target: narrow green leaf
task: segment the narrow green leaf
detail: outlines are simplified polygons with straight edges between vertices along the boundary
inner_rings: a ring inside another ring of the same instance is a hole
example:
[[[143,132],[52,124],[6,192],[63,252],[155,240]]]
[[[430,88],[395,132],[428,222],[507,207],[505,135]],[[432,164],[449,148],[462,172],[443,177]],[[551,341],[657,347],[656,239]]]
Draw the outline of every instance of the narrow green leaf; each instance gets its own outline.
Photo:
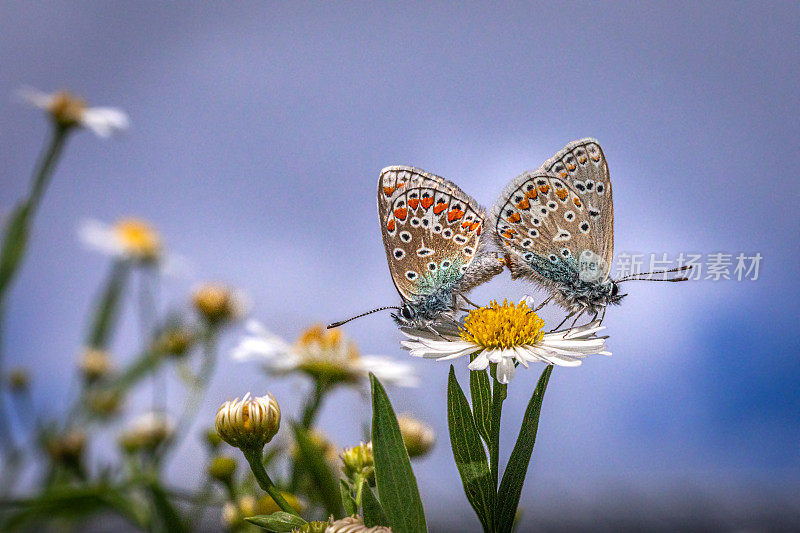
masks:
[[[245,520],[268,531],[279,533],[289,533],[294,529],[302,526],[307,523],[304,519],[286,512],[280,511],[267,515],[259,515],[245,518]]]
[[[417,484],[400,431],[396,416],[384,388],[374,375],[370,374],[373,413],[372,426],[372,439],[377,486],[382,506],[394,533],[427,532],[424,511]]]
[[[327,513],[339,517],[344,514],[341,497],[340,488],[333,473],[324,458],[324,454],[309,436],[308,431],[296,424],[292,424],[293,429],[303,465],[307,470],[319,492],[320,497]]]
[[[351,489],[348,483],[344,479],[340,479],[339,482],[341,497],[345,515],[350,516],[358,513],[358,510],[356,502],[352,495]]]
[[[164,359],[162,354],[156,350],[148,349],[138,356],[120,375],[103,386],[112,391],[121,391],[129,389],[156,369],[162,363]]]
[[[2,250],[0,250],[0,301],[2,301],[2,296],[13,277],[22,258],[27,245],[28,235],[29,218],[31,211],[29,202],[23,202],[15,208],[6,227],[3,237],[2,246]]]
[[[490,441],[491,427],[491,414],[492,394],[490,381],[486,370],[479,371],[475,370],[469,372],[470,380],[470,388],[472,403],[472,408],[475,422],[477,429],[487,446]]]
[[[498,509],[496,517],[497,531],[503,533],[512,531],[515,517],[520,497],[536,438],[542,402],[553,367],[549,364],[543,372],[533,393],[524,415],[521,430],[505,470],[498,492]]]
[[[101,293],[96,307],[92,325],[88,338],[88,346],[99,349],[106,349],[109,341],[109,337],[115,324],[123,291],[127,281],[130,270],[130,263],[124,260],[115,262],[110,273],[107,281]]]
[[[454,457],[467,498],[475,511],[485,531],[490,531],[492,522],[492,511],[494,504],[495,492],[485,450],[481,442],[477,427],[471,415],[468,402],[456,378],[453,366],[451,364],[448,382],[448,392],[447,409],[450,438]]]
[[[368,527],[381,526],[388,526],[389,523],[381,504],[376,497],[370,488],[368,483],[363,481],[362,496],[363,517],[364,525]]]
[[[162,531],[178,533],[188,531],[177,510],[170,501],[164,490],[156,481],[148,484],[148,489],[152,503],[158,519],[162,526]]]

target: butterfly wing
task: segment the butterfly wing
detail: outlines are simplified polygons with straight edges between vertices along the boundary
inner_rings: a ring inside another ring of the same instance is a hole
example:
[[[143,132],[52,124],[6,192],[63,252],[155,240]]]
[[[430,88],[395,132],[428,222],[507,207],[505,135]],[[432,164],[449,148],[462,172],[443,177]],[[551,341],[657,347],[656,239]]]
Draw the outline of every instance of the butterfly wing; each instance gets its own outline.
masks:
[[[405,301],[417,301],[439,290],[456,287],[478,251],[485,212],[475,201],[454,184],[440,177],[412,167],[393,166],[383,169],[379,180],[378,209],[383,240],[390,272],[396,288]]]
[[[585,281],[603,281],[607,278],[613,252],[613,209],[608,168],[598,143],[593,139],[583,139],[569,144],[539,169],[521,174],[506,187],[492,210],[490,223],[493,234],[499,245],[507,252],[512,275],[528,277],[551,289],[576,284],[579,276],[586,274]]]

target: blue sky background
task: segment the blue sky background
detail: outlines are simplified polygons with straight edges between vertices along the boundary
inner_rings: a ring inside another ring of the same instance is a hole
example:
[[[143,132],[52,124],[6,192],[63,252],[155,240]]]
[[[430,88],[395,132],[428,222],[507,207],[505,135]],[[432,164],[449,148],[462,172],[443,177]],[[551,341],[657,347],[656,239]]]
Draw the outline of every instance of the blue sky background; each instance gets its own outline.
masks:
[[[14,98],[20,86],[72,89],[96,105],[122,106],[133,120],[129,134],[105,143],[84,132],[72,138],[42,208],[25,268],[12,293],[5,342],[9,362],[31,367],[38,410],[56,413],[70,393],[69,382],[94,292],[108,267],[107,259],[80,248],[75,229],[87,216],[112,221],[126,214],[147,218],[161,230],[171,249],[190,260],[192,267],[182,278],[164,281],[164,307],[178,304],[195,281],[223,280],[246,290],[254,300],[253,315],[290,340],[312,321],[326,322],[399,300],[389,277],[375,213],[375,182],[382,166],[408,163],[450,178],[487,206],[513,176],[538,166],[571,139],[597,136],[611,165],[616,209],[616,252],[762,253],[759,280],[627,285],[627,300],[606,315],[613,358],[593,358],[577,369],[556,369],[546,398],[532,470],[522,499],[529,525],[567,511],[592,523],[613,524],[618,516],[707,516],[707,508],[736,522],[751,507],[785,515],[800,486],[800,334],[798,330],[798,202],[800,31],[797,3],[622,3],[394,4],[238,3],[234,6],[135,2],[5,2],[0,13],[0,208],[6,212],[28,187],[31,168],[47,132],[46,120]],[[450,454],[445,413],[446,363],[413,360],[424,384],[416,390],[391,389],[395,405],[433,423],[442,438],[434,454],[416,466],[428,512],[438,524],[472,519]],[[203,409],[207,421],[224,398],[271,389],[287,413],[296,412],[304,381],[271,379],[224,356]],[[343,446],[358,440],[369,411],[353,391],[340,391],[324,407],[321,425]],[[364,351],[406,358],[389,316],[375,315],[347,326]],[[507,453],[539,371],[521,371],[511,387],[505,415]],[[478,301],[519,296],[533,289],[504,275],[473,293]],[[198,475],[203,463],[189,443],[171,473],[188,484]],[[121,361],[134,355],[136,322],[128,315],[115,350]],[[147,389],[130,406],[131,413],[149,404]],[[174,386],[166,394],[178,406],[182,398]],[[557,310],[549,310],[547,322],[561,320]]]

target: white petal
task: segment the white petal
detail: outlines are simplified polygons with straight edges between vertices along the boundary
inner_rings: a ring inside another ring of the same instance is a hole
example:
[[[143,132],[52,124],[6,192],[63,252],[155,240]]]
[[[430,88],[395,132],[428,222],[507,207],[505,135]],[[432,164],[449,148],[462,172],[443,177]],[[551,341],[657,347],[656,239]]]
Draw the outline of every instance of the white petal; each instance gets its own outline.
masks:
[[[125,257],[126,253],[124,246],[117,237],[117,235],[112,226],[94,219],[86,219],[79,224],[78,231],[78,236],[80,241],[89,248],[102,253],[115,257]]]
[[[528,362],[526,358],[526,354],[527,350],[521,346],[514,348],[516,360],[520,362],[524,367],[528,368]]]
[[[511,358],[504,358],[497,366],[496,372],[498,381],[503,384],[508,384],[513,378],[515,374],[515,369],[514,360]]]
[[[43,110],[48,110],[53,100],[53,95],[45,93],[33,88],[25,87],[18,91],[20,98],[26,102],[31,104],[36,107]]]
[[[473,361],[469,363],[468,368],[471,370],[485,370],[489,365],[489,360],[485,352],[479,353]]]
[[[91,130],[100,137],[106,138],[129,127],[129,120],[127,115],[122,110],[115,108],[98,108],[89,108],[84,111],[81,120],[81,125],[86,128]]]
[[[372,372],[377,378],[385,383],[409,387],[413,387],[419,385],[419,380],[415,374],[413,368],[408,364],[397,362],[389,357],[383,356],[365,355],[360,358],[361,365],[365,373]]]

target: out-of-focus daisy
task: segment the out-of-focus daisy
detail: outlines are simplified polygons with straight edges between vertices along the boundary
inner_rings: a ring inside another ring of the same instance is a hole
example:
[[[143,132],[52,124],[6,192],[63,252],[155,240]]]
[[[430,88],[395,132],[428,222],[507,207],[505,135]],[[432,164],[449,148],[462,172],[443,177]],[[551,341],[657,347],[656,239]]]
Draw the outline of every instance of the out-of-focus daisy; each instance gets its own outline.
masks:
[[[120,444],[125,451],[131,453],[143,450],[152,450],[159,446],[163,442],[172,438],[175,430],[175,424],[169,416],[163,413],[153,412],[147,412],[132,420],[126,429],[121,435],[119,440]]]
[[[432,332],[406,328],[400,328],[409,339],[401,343],[413,356],[447,360],[467,355],[476,355],[468,367],[472,370],[484,370],[492,363],[497,363],[497,380],[507,384],[515,375],[515,362],[527,367],[532,361],[561,366],[579,366],[582,359],[591,354],[612,355],[606,350],[605,337],[599,337],[595,334],[604,328],[597,321],[568,330],[549,333],[543,333],[544,321],[530,309],[525,301],[515,304],[504,301],[502,305],[492,302],[489,306],[471,310],[458,329],[458,334],[437,329],[441,335],[437,336]]]
[[[343,335],[340,330],[326,330],[320,325],[315,325],[305,330],[295,344],[291,345],[276,335],[270,332],[261,324],[254,320],[249,320],[246,326],[248,334],[242,338],[231,354],[233,358],[241,361],[254,360],[263,362],[268,372],[275,374],[285,374],[295,372],[304,373],[316,379],[325,379],[331,382],[350,383],[360,383],[371,371],[381,382],[403,386],[415,386],[419,383],[410,365],[399,363],[386,356],[368,355],[361,355],[355,343]]]
[[[80,127],[91,130],[100,137],[105,138],[128,128],[129,122],[128,115],[118,108],[106,107],[88,107],[84,100],[71,94],[67,91],[61,91],[49,94],[33,89],[27,88],[20,91],[20,96],[27,102],[47,112],[56,125],[62,128]]]
[[[163,254],[163,245],[159,233],[146,221],[134,218],[123,218],[112,225],[93,219],[84,220],[79,227],[78,234],[81,241],[89,248],[114,257],[139,261],[146,263],[153,263],[159,261]]]
[[[246,315],[251,305],[248,297],[243,292],[220,283],[205,283],[196,287],[192,292],[192,304],[197,313],[206,321],[211,324],[218,325],[239,319]]]

